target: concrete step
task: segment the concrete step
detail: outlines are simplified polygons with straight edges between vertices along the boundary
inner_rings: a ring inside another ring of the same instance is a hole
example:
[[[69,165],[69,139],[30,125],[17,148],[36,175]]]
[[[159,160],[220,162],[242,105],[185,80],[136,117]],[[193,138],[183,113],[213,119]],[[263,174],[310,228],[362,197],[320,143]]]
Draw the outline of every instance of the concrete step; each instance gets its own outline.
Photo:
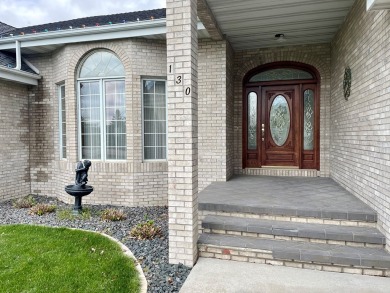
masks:
[[[253,237],[268,238],[299,241],[334,244],[367,247],[376,247],[381,248],[385,245],[386,239],[384,235],[376,228],[368,227],[349,227],[337,225],[314,224],[283,221],[268,220],[221,216],[212,216],[208,215],[203,219],[202,224],[203,231],[207,233],[230,234]]]
[[[199,210],[199,228],[201,228],[201,223],[205,217],[210,216],[220,216],[240,218],[251,219],[256,219],[278,221],[284,221],[298,223],[324,224],[329,225],[334,225],[352,227],[369,227],[376,228],[376,222],[366,221],[352,221],[346,220],[328,219],[309,217],[285,216],[278,215],[260,214],[256,214],[244,212],[227,212],[223,211],[203,210]]]
[[[327,244],[321,244],[305,242],[288,241],[284,241],[269,239],[264,239],[242,236],[222,235],[203,233],[200,237],[198,243],[199,251],[201,257],[211,257],[241,261],[272,264],[320,270],[381,276],[390,276],[390,254],[383,249],[375,248],[355,247]]]
[[[377,216],[374,210],[359,211],[349,210],[344,210],[340,206],[340,210],[323,208],[317,209],[310,207],[300,206],[302,207],[291,207],[269,206],[265,205],[261,206],[258,204],[254,206],[245,203],[245,202],[237,204],[227,203],[215,203],[203,201],[199,203],[199,210],[203,211],[228,213],[233,214],[265,215],[278,217],[297,218],[310,218],[326,220],[347,221],[351,221],[374,223],[377,221]]]

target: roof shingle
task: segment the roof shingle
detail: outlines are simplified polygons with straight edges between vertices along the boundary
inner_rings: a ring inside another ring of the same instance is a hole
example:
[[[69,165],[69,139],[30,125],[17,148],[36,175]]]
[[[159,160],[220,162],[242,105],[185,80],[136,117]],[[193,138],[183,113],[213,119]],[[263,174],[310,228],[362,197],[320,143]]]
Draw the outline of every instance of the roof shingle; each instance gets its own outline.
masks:
[[[6,33],[11,34],[15,35],[24,34],[40,33],[49,31],[66,30],[76,28],[91,27],[114,24],[140,21],[160,19],[166,18],[166,8],[161,8],[163,9],[158,9],[142,11],[123,13],[108,15],[104,15],[81,18],[70,20],[25,27],[21,28],[17,28]]]
[[[2,22],[0,22],[0,34],[1,34],[11,31],[15,29],[15,27],[8,25]]]
[[[9,68],[15,68],[16,66],[16,59],[15,55],[7,52],[4,52],[0,51],[0,66],[3,66]],[[22,71],[34,74],[36,74],[26,63],[22,61],[21,69]]]

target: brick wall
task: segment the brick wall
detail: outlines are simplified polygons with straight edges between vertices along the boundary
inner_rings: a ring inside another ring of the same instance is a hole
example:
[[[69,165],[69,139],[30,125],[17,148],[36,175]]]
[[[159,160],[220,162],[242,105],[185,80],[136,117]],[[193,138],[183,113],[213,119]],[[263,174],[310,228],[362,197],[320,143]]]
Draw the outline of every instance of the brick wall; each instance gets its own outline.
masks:
[[[198,79],[199,89],[199,119],[198,123],[199,127],[199,192],[212,182],[219,181],[226,181],[231,175],[232,163],[231,165],[228,159],[231,155],[232,146],[227,143],[229,140],[228,136],[231,132],[233,120],[228,118],[232,111],[232,105],[228,103],[228,99],[232,96],[231,85],[231,75],[227,75],[227,66],[231,59],[227,59],[227,55],[230,48],[229,44],[225,41],[215,41],[201,40],[199,43],[199,75]]]
[[[167,60],[169,69],[168,76],[168,154],[169,159],[168,174],[169,230],[169,263],[182,263],[191,267],[197,261],[198,219],[198,43],[197,20],[197,0],[167,0],[167,35]]]
[[[235,125],[234,114],[234,81],[235,77],[234,58],[234,51],[230,43],[227,43],[226,58],[227,58],[226,67],[226,104],[227,102],[226,111],[227,135],[226,144],[227,158],[226,156],[227,163],[226,178],[227,180],[233,176],[234,172],[234,129]]]
[[[284,47],[259,49],[240,51],[235,52],[235,70],[234,93],[234,172],[240,175],[243,171],[242,168],[242,114],[243,110],[242,97],[242,84],[244,77],[250,70],[267,63],[282,61],[290,61],[299,62],[314,66],[318,71],[320,75],[320,176],[329,176],[330,118],[330,47],[327,43],[318,45],[308,45]]]
[[[30,193],[29,154],[29,124],[28,107],[29,109],[28,99],[29,99],[27,86],[17,84],[2,80],[0,80],[0,160],[1,164],[0,175],[0,201],[25,196]]]
[[[358,0],[353,6],[342,27],[332,42],[332,84],[331,107],[331,175],[334,179],[377,211],[380,225],[387,238],[387,243],[390,243],[390,100],[390,11],[381,11],[365,12],[365,0]],[[346,65],[352,69],[352,84],[351,95],[347,102],[343,97],[343,80],[344,72]]]
[[[127,162],[94,162],[89,173],[90,184],[94,186],[95,191],[84,199],[85,203],[125,205],[167,205],[167,162],[142,162],[142,142],[141,77],[166,77],[166,42],[131,39],[126,41],[116,41],[69,45],[45,56],[28,56],[29,60],[39,68],[43,77],[38,86],[31,89],[31,116],[32,126],[30,134],[31,144],[31,187],[33,193],[58,197],[67,202],[74,200],[63,191],[64,186],[73,182],[75,164],[78,159],[77,118],[77,108],[75,76],[80,60],[90,51],[97,48],[105,48],[113,51],[119,56],[125,66],[126,74],[127,148]],[[203,188],[213,181],[220,181],[230,177],[232,173],[233,145],[227,143],[233,135],[233,119],[226,119],[232,117],[233,109],[232,71],[233,58],[226,58],[226,54],[234,55],[231,47],[224,41],[210,41],[202,40],[199,47],[199,69],[201,73],[198,83],[199,94],[199,187]],[[67,160],[60,160],[57,86],[61,83],[66,83]],[[229,76],[225,75],[227,64],[230,69]],[[230,98],[230,104],[225,102]]]
[[[142,124],[141,81],[142,77],[166,77],[166,46],[164,41],[134,39],[126,40],[68,45],[54,52],[50,55],[38,56],[29,56],[29,60],[40,69],[43,78],[38,87],[32,90],[31,120],[32,124],[31,139],[31,188],[33,193],[58,197],[67,202],[74,200],[64,192],[64,186],[73,183],[75,164],[79,159],[78,154],[77,123],[77,97],[75,78],[78,66],[83,57],[92,50],[102,48],[108,49],[117,54],[125,66],[126,74],[125,78],[127,126],[127,162],[109,162],[97,161],[93,162],[89,174],[90,184],[94,186],[95,191],[84,199],[84,203],[91,203],[121,205],[167,205],[167,162],[142,162]],[[68,151],[67,160],[60,160],[59,141],[57,84],[65,82],[66,96],[67,145]]]

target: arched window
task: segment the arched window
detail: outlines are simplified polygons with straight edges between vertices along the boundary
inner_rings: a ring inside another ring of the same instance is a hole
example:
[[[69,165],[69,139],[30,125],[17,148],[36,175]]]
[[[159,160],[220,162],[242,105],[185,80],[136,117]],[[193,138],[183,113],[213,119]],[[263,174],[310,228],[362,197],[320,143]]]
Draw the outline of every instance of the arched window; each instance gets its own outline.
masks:
[[[267,81],[288,80],[297,80],[310,79],[314,79],[313,75],[306,71],[300,69],[290,68],[275,68],[277,69],[273,69],[261,72],[253,76],[249,81],[250,82],[262,82]]]
[[[124,77],[125,73],[124,66],[116,55],[109,51],[105,50],[99,50],[91,53],[82,61],[78,71],[78,100],[79,122],[79,155],[81,159],[104,160],[126,160],[126,128],[125,85]]]

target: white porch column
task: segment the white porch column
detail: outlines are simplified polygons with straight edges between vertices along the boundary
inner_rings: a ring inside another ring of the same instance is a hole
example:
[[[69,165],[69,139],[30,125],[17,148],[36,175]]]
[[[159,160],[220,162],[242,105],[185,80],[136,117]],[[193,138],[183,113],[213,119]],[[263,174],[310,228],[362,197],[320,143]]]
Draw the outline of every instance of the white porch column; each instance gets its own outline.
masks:
[[[169,213],[169,255],[170,263],[182,263],[188,266],[193,266],[197,259],[198,221],[198,112],[197,64],[198,50],[197,19],[197,0],[167,0],[167,47],[168,103],[168,191]]]

